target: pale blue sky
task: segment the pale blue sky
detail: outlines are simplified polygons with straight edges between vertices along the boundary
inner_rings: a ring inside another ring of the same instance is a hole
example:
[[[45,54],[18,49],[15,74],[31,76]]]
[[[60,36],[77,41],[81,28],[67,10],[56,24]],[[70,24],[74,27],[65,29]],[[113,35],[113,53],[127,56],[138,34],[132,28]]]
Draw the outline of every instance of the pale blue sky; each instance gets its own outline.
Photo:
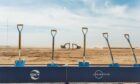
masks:
[[[9,45],[12,46],[17,46],[18,38],[18,33],[16,29],[16,24],[21,23],[25,24],[24,25],[23,36],[23,43],[22,43],[24,47],[51,47],[51,37],[50,30],[54,28],[58,30],[58,33],[56,37],[56,46],[58,47],[66,42],[77,43],[81,45],[82,45],[83,41],[83,37],[81,29],[84,26],[88,27],[89,31],[87,35],[87,46],[91,48],[96,47],[102,47],[106,46],[106,43],[102,35],[103,32],[109,32],[110,35],[109,40],[110,38],[110,43],[112,47],[120,47],[122,46],[127,48],[128,44],[123,36],[124,33],[128,33],[131,35],[131,39],[133,43],[134,47],[140,47],[140,32],[139,34],[140,28],[140,0],[0,0],[0,45],[3,46]],[[8,21],[8,40],[7,37],[7,19]]]

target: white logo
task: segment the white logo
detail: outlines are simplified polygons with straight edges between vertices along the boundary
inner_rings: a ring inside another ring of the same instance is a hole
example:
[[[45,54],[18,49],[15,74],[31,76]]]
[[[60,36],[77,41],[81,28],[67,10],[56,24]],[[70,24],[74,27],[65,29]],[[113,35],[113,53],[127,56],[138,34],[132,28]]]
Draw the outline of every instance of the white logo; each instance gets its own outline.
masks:
[[[30,74],[31,79],[34,80],[38,80],[40,75],[40,74],[39,70],[32,70]]]
[[[111,76],[109,75],[111,74],[107,73],[102,72],[104,71],[99,70],[95,71],[96,72],[92,75],[97,79],[101,79],[105,76]]]

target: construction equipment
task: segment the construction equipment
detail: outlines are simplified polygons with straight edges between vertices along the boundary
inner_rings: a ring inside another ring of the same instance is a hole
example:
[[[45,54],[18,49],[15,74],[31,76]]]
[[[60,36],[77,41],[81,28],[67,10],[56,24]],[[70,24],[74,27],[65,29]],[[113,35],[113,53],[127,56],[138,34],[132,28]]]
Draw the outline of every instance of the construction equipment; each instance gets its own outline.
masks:
[[[78,49],[81,49],[81,46],[77,45],[79,44],[72,43],[72,49],[76,49],[74,48]]]
[[[111,60],[112,60],[112,64],[109,64],[109,67],[120,67],[120,65],[119,64],[114,62],[114,60],[111,48],[109,42],[108,37],[109,37],[108,33],[103,33],[103,37],[104,37],[107,43],[110,54]]]
[[[65,48],[63,49],[67,48],[67,44],[68,45],[68,49],[70,49],[70,43],[66,43],[63,45],[61,45],[61,48]]]
[[[19,55],[19,59],[15,61],[15,66],[18,67],[23,67],[25,65],[25,61],[21,59],[21,33],[23,29],[23,24],[17,24],[17,28],[19,33],[19,44],[18,42],[19,46],[18,51]]]
[[[83,58],[83,62],[79,62],[79,67],[89,67],[89,62],[87,62],[85,61],[86,57],[86,35],[88,31],[88,28],[86,27],[82,27],[82,31],[84,36],[84,45]]]
[[[124,34],[124,36],[128,42],[130,46],[134,59],[135,60],[135,64],[132,66],[136,67],[140,67],[140,64],[138,64],[137,58],[133,47],[132,46],[130,39],[130,35],[128,34]]]
[[[57,30],[53,29],[52,31],[51,29],[52,41],[52,55],[51,59],[52,63],[47,65],[49,66],[47,67],[57,67],[58,65],[54,63],[54,51],[55,39],[56,33],[57,35]]]
[[[70,43],[64,43],[66,44],[60,46],[62,47],[60,48],[67,49],[69,52],[68,56],[70,57],[71,55],[71,47]]]

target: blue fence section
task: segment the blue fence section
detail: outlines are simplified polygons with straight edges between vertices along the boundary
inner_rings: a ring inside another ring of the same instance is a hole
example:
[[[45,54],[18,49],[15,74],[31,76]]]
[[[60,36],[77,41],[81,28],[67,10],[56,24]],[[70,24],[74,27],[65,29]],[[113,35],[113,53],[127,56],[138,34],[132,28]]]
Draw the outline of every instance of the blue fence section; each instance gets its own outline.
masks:
[[[0,67],[0,83],[27,83],[50,82],[140,82],[140,68],[138,67]]]
[[[53,67],[49,68],[50,67],[0,67],[0,83],[30,83],[45,82],[61,82],[66,81],[66,68],[60,67],[62,68],[57,68]]]
[[[76,68],[70,67],[72,68],[68,68],[67,75],[67,77],[68,81],[75,82],[140,82],[140,68],[126,67],[120,67],[122,68],[116,67],[95,67],[91,68],[93,67],[80,68]]]

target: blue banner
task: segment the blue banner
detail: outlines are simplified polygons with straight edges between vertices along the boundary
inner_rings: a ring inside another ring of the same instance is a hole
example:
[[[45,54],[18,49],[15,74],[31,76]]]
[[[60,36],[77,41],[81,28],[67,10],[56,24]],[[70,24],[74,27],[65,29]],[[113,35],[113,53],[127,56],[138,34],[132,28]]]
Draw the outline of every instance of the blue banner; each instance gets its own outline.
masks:
[[[53,82],[140,82],[140,68],[136,67],[0,67],[0,83],[32,83]]]

